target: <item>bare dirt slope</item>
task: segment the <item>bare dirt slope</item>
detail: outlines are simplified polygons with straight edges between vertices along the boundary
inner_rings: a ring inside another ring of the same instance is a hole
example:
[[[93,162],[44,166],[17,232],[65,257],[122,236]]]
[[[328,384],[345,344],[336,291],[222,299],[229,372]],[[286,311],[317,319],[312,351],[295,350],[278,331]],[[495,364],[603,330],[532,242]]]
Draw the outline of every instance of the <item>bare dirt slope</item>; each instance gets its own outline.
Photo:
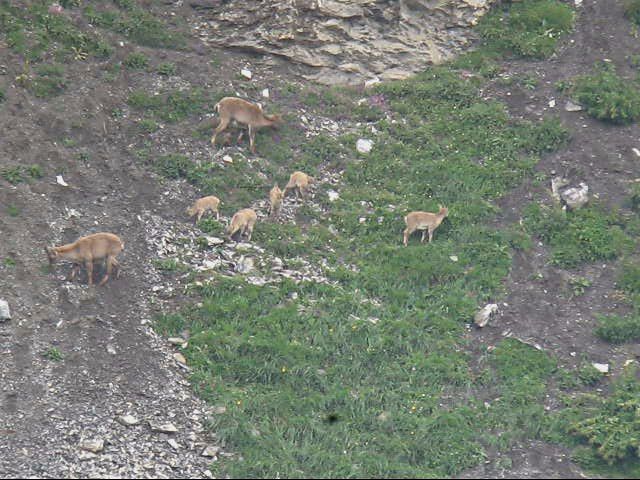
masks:
[[[172,350],[148,327],[156,310],[150,289],[157,277],[152,265],[154,255],[149,246],[143,215],[181,216],[194,193],[183,187],[184,200],[175,200],[157,180],[135,164],[129,146],[137,134],[115,122],[112,111],[123,107],[132,87],[145,81],[145,73],[126,75],[107,85],[103,79],[105,64],[79,62],[68,66],[75,80],[65,94],[48,101],[36,99],[20,88],[9,86],[0,116],[3,138],[0,144],[0,167],[41,164],[45,177],[14,186],[0,178],[0,258],[16,262],[0,266],[0,296],[9,302],[13,319],[0,325],[0,477],[91,477],[200,478],[210,474],[207,467],[212,459],[200,455],[204,447],[216,444],[202,432],[208,412],[207,407],[193,395],[182,368],[172,357]],[[120,257],[122,276],[101,288],[88,288],[85,274],[79,283],[67,283],[68,265],[59,265],[49,273],[44,246],[74,241],[79,236],[101,231],[115,232],[125,240],[125,249]],[[1,48],[0,63],[6,67],[5,86],[20,73],[20,63],[7,48]],[[198,53],[156,52],[181,66],[202,63]],[[104,448],[99,456],[79,448],[85,440],[103,440]],[[177,433],[156,432],[150,424],[173,424]],[[123,427],[116,418],[129,413],[140,423]],[[62,353],[65,361],[55,362],[43,355],[53,348]],[[62,174],[69,187],[56,184],[57,174]],[[122,59],[131,47],[127,44],[117,55]]]
[[[154,254],[144,220],[150,213],[173,221],[184,218],[184,208],[196,195],[186,184],[165,186],[134,161],[131,145],[142,141],[130,123],[113,121],[113,109],[125,109],[126,95],[135,88],[152,87],[165,80],[143,73],[125,73],[116,81],[105,83],[103,65],[81,62],[67,67],[76,74],[72,89],[50,101],[40,101],[11,86],[0,112],[0,166],[41,164],[45,178],[13,186],[0,177],[0,258],[14,258],[16,265],[0,264],[0,297],[9,301],[14,319],[0,326],[0,477],[204,477],[210,459],[200,456],[203,446],[216,444],[201,431],[207,415],[214,414],[192,394],[181,366],[171,358],[171,349],[150,330],[149,323],[164,301],[149,290],[158,279],[152,264]],[[631,73],[626,56],[640,51],[617,2],[584,0],[575,32],[553,59],[541,63],[511,62],[506,73],[535,75],[540,81],[533,91],[495,84],[485,95],[507,101],[513,113],[527,118],[549,113],[558,114],[574,136],[569,148],[543,159],[538,168],[549,175],[553,170],[585,183],[606,202],[621,204],[627,179],[640,177],[640,166],[631,149],[640,141],[639,126],[609,127],[582,114],[564,112],[564,101],[552,84],[588,70],[597,59],[610,58],[625,75]],[[548,252],[541,246],[516,257],[507,285],[509,293],[498,320],[483,330],[471,333],[479,352],[509,334],[538,344],[571,366],[584,354],[590,361],[611,362],[615,370],[637,352],[634,345],[614,348],[594,338],[595,313],[610,313],[623,309],[610,294],[614,285],[614,266],[593,265],[578,273],[594,283],[584,296],[571,299],[560,271],[546,265]],[[85,278],[73,285],[63,279],[69,268],[58,266],[53,274],[46,270],[45,244],[62,244],[96,231],[111,231],[125,238],[121,277],[102,288],[87,288]],[[154,51],[153,55],[176,64],[182,81],[206,88],[230,88],[232,73],[250,61],[262,82],[291,72],[289,65],[251,56],[216,54],[221,64],[214,68],[208,63],[213,51],[196,41],[187,52]],[[538,478],[582,476],[581,472],[567,460],[567,451],[536,442],[512,449],[509,465],[494,457],[465,476]],[[532,200],[532,183],[504,200],[504,223],[518,219],[522,206]],[[176,146],[182,137],[205,153],[209,147],[206,141],[193,141],[189,132],[173,129],[159,142]],[[9,50],[1,48],[0,63],[6,67],[5,85],[22,72]],[[79,448],[81,441],[103,439],[103,454],[96,456]],[[174,425],[178,433],[170,434],[153,431],[148,422]],[[116,417],[128,413],[141,421],[137,426],[122,426]],[[42,355],[54,347],[65,355],[65,362],[55,362]],[[71,187],[56,185],[55,175],[62,174]],[[18,210],[16,217],[3,213],[10,206]],[[75,147],[64,146],[64,138],[73,138]],[[122,59],[128,51],[126,46],[116,54]],[[179,293],[166,302],[180,303]],[[83,161],[77,157],[81,151],[90,154]],[[548,108],[550,99],[556,99],[556,108]]]
[[[575,184],[583,181],[589,185],[590,194],[615,209],[626,203],[630,183],[640,177],[640,159],[631,149],[640,145],[640,129],[637,124],[622,126],[607,125],[590,117],[584,112],[569,112],[564,109],[568,97],[558,92],[555,83],[589,72],[597,61],[611,61],[623,77],[634,77],[638,71],[631,66],[629,57],[640,53],[640,44],[633,34],[631,23],[624,19],[621,2],[597,1],[584,1],[580,9],[575,31],[552,58],[543,62],[515,61],[507,63],[505,75],[534,78],[539,82],[533,91],[523,87],[502,87],[495,83],[486,93],[487,98],[498,98],[508,104],[511,114],[524,118],[534,119],[544,115],[558,115],[571,133],[571,140],[567,148],[543,158],[536,168],[549,178],[556,175],[567,177]],[[617,263],[601,262],[568,272],[549,265],[549,250],[537,241],[531,251],[516,253],[510,275],[506,283],[508,294],[501,306],[500,317],[492,326],[470,333],[478,353],[509,335],[539,346],[559,359],[560,366],[574,367],[584,361],[610,364],[613,376],[620,373],[626,361],[640,358],[639,344],[612,345],[594,336],[598,314],[626,314],[629,307],[615,295],[615,279],[619,270]],[[569,451],[536,442],[516,447],[509,454],[513,467],[500,469],[498,457],[467,473],[468,478],[481,477],[556,478],[583,477],[584,473],[569,462]],[[503,199],[499,225],[519,221],[523,206],[537,198],[543,198],[550,204],[550,183],[545,180],[544,189],[535,186],[533,180]],[[587,278],[592,283],[583,295],[573,295],[570,277]],[[558,408],[558,399],[549,398],[548,408]],[[555,100],[555,107],[550,107],[551,100]]]

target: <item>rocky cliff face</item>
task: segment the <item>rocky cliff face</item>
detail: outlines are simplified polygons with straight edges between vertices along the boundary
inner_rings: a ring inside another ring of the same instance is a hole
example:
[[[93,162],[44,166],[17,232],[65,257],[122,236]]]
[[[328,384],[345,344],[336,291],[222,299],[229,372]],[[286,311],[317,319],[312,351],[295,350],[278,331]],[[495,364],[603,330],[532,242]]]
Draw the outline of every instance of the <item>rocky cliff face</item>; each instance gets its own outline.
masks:
[[[310,77],[325,83],[352,83],[375,77],[386,79],[404,78],[432,63],[439,63],[451,57],[467,44],[471,35],[470,29],[488,9],[493,0],[256,0],[187,0],[188,5],[200,12],[201,21],[197,28],[201,37],[216,45],[283,56],[293,61],[313,67],[318,71]]]

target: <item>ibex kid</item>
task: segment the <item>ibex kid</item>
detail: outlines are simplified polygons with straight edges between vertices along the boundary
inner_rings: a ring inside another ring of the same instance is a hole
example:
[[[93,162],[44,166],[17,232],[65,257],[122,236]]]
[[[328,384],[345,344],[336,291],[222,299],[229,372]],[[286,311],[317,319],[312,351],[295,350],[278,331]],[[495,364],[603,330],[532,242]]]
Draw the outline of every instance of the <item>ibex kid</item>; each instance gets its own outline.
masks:
[[[228,236],[230,240],[233,240],[234,235],[238,232],[240,232],[240,240],[246,234],[248,233],[247,241],[250,241],[255,224],[257,220],[257,215],[255,211],[251,209],[243,209],[235,213],[227,230]]]
[[[409,236],[417,230],[422,230],[422,235],[421,242],[424,243],[427,230],[429,237],[429,242],[431,242],[434,232],[448,214],[448,209],[439,205],[439,211],[437,214],[419,211],[410,212],[404,219],[407,227],[404,231],[404,245],[407,246]]]
[[[216,220],[219,220],[219,206],[221,202],[218,197],[211,195],[199,199],[190,207],[186,211],[189,217],[197,216],[195,221],[196,225],[200,220],[203,215],[208,211],[210,211],[216,214]]]

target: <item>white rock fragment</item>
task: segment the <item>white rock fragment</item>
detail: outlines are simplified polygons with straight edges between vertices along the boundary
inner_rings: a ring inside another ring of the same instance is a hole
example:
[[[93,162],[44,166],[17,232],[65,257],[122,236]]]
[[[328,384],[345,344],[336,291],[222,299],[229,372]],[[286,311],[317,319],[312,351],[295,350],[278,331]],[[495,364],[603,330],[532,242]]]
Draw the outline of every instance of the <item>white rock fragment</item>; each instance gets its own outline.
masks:
[[[377,77],[375,77],[371,79],[365,81],[364,86],[365,88],[369,88],[377,84],[381,83],[381,80]]]
[[[579,187],[574,187],[561,192],[560,196],[562,201],[569,209],[573,210],[578,209],[582,207],[588,203],[589,199],[588,193],[589,187],[585,183],[581,182]]]
[[[270,93],[268,88],[266,88],[262,90],[261,94],[263,98],[268,98],[270,97]]]
[[[172,439],[168,439],[167,442],[173,449],[177,451],[180,449],[180,445],[177,442],[177,441],[171,438]]]
[[[254,260],[250,257],[246,257],[242,256],[238,261],[235,268],[236,272],[243,274],[248,273],[254,269]]]
[[[604,374],[608,373],[609,371],[609,364],[593,363],[592,362],[593,367],[600,372]]]
[[[556,106],[556,102],[555,99],[553,99],[549,101],[548,104],[550,108],[554,108]]]
[[[188,364],[187,363],[187,361],[185,357],[181,353],[177,352],[173,354],[173,358],[178,362],[184,365]]]
[[[228,155],[224,155],[223,158],[223,162],[230,164],[234,163],[232,157]]]
[[[250,70],[246,69],[242,69],[240,73],[241,73],[242,76],[250,80],[252,79],[252,73]]]
[[[633,147],[632,150],[636,155],[636,156],[640,157],[640,150],[637,148]]]
[[[362,224],[364,224],[366,221],[366,217],[360,217],[359,219],[359,223]]]
[[[329,200],[332,202],[336,201],[339,197],[339,193],[333,190],[328,190],[327,193]]]
[[[180,337],[172,337],[167,339],[168,342],[173,345],[182,346],[184,345],[186,341],[184,338]]]
[[[138,419],[131,415],[123,415],[116,418],[117,422],[125,426],[131,426],[136,425],[140,423]]]
[[[207,236],[205,237],[206,239],[209,247],[210,246],[214,246],[219,245],[224,243],[224,240],[220,238],[216,237]]]
[[[206,271],[215,269],[221,266],[222,265],[222,261],[218,259],[215,260],[205,260],[202,265],[196,267],[197,272],[198,271]]]
[[[201,456],[208,457],[217,457],[220,451],[220,447],[216,446],[208,446],[201,451]]]
[[[149,425],[152,430],[152,431],[166,433],[175,433],[178,431],[176,427],[171,423],[157,424],[159,423],[149,422]]]
[[[116,355],[117,354],[116,350],[114,346],[110,344],[108,344],[106,348],[107,352],[112,355]]]
[[[498,304],[488,304],[476,313],[474,317],[474,322],[477,326],[481,328],[487,325],[490,318],[498,309]]]
[[[365,154],[369,153],[372,150],[373,146],[373,141],[368,139],[359,139],[356,144],[356,148],[358,152]]]
[[[569,181],[563,177],[554,177],[551,181],[551,186],[552,194],[556,201],[560,202],[560,189],[568,185]]]
[[[58,175],[57,174],[56,179],[57,184],[61,185],[62,186],[66,187],[70,186],[64,180],[62,175]]]
[[[68,219],[75,218],[79,218],[82,216],[81,215],[77,210],[72,208],[70,209],[66,207],[65,208],[65,218]]]
[[[5,300],[0,299],[0,322],[4,322],[11,319],[11,315],[9,307],[8,302]]]
[[[565,110],[568,112],[576,112],[584,110],[582,106],[570,100],[568,100],[565,106]]]
[[[100,439],[92,439],[88,440],[81,441],[79,445],[80,449],[88,451],[93,453],[97,453],[101,452],[104,448],[104,440]]]
[[[459,259],[458,256],[454,255],[452,255],[448,258],[454,262],[458,262]]]

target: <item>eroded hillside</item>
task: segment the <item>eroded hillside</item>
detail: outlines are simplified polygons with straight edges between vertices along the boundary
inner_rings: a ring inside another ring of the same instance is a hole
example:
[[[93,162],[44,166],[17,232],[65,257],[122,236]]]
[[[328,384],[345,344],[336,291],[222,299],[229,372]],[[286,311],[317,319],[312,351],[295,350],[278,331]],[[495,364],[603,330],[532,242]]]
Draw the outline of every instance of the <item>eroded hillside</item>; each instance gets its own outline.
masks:
[[[69,0],[56,9],[41,1],[0,3],[0,119],[4,134],[0,149],[0,298],[8,301],[13,318],[0,324],[0,470],[2,476],[81,477],[398,477],[453,476],[518,477],[637,476],[637,338],[637,219],[638,136],[637,44],[632,9],[602,1],[564,3],[548,0],[497,6],[478,26],[476,51],[402,81],[331,88],[305,79],[316,71],[283,58],[212,46],[211,35],[227,21],[234,1],[203,8],[203,2],[132,1],[95,2]],[[69,265],[49,266],[43,246],[64,243],[97,231],[112,231],[125,239],[121,276],[98,288],[67,280]],[[284,115],[284,127],[258,132],[256,156],[245,143],[211,147],[215,102],[229,94],[261,102],[265,111]],[[278,220],[267,218],[269,189],[299,169],[316,177],[310,199],[287,197]],[[411,210],[437,211],[444,204],[450,212],[429,244],[420,244],[418,233],[402,246],[403,217]],[[223,232],[235,210],[252,207],[259,220],[251,242],[228,241]],[[589,203],[579,210],[563,210],[551,193],[551,180],[589,186]],[[208,216],[195,226],[184,211],[197,197],[214,194],[222,199],[220,222]],[[474,314],[488,303],[497,303],[498,311],[482,329],[473,325]]]

